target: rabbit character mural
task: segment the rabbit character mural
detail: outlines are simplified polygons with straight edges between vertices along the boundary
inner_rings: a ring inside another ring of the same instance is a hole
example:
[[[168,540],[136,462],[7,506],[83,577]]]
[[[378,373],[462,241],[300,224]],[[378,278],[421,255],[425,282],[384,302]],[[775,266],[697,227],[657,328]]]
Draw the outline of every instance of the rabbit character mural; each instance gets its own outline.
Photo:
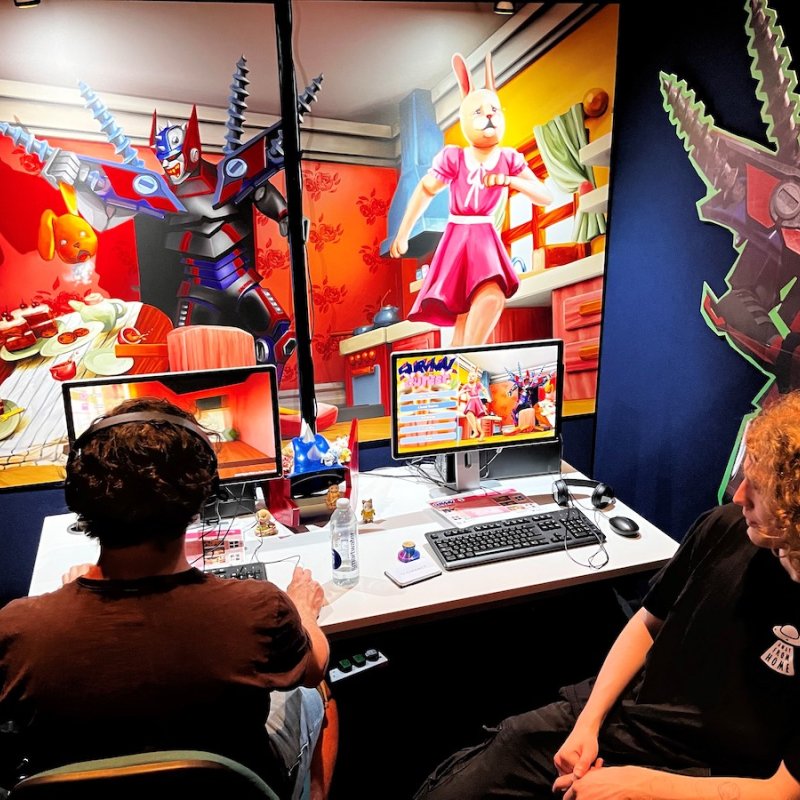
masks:
[[[546,205],[552,200],[550,192],[535,176],[520,153],[515,148],[501,146],[506,122],[495,87],[491,56],[487,54],[485,62],[485,89],[475,89],[467,66],[461,54],[453,54],[452,63],[461,93],[460,125],[468,146],[446,145],[436,156],[428,173],[422,178],[411,196],[390,250],[391,257],[400,258],[407,252],[409,233],[434,196],[450,186],[449,218],[419,293],[409,314],[409,319],[444,326],[454,326],[452,345],[477,345],[486,343],[503,310],[506,300],[516,292],[519,282],[494,224],[494,214],[506,199],[509,187],[524,194],[534,203]]]

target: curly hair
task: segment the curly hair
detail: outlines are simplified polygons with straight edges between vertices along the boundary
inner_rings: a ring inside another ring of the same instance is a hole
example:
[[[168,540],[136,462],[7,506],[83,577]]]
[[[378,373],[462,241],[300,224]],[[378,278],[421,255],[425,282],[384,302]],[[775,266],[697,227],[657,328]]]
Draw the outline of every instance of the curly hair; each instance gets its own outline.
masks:
[[[758,489],[774,519],[774,533],[785,541],[785,549],[795,558],[800,558],[800,389],[781,396],[767,405],[748,427],[745,441],[748,458],[747,477]]]
[[[84,522],[87,534],[98,539],[103,547],[118,548],[148,542],[166,542],[181,536],[213,491],[216,475],[216,460],[207,443],[190,430],[165,420],[124,423],[99,430],[68,461],[65,492],[68,506]],[[198,425],[192,414],[162,399],[145,397],[124,401],[117,406],[103,419],[125,413],[154,412],[182,417]]]

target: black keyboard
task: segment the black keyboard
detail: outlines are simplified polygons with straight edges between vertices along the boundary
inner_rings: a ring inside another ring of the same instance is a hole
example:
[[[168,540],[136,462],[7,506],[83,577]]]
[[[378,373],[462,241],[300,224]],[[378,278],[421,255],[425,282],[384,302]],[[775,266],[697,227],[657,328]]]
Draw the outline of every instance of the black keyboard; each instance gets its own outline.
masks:
[[[223,579],[237,579],[242,580],[246,579],[267,580],[265,565],[257,562],[239,565],[233,565],[215,568],[206,569],[205,572]]]
[[[450,570],[523,557],[604,542],[606,537],[583,512],[576,508],[563,508],[548,512],[490,522],[474,524],[468,527],[434,531],[424,534],[444,569]]]

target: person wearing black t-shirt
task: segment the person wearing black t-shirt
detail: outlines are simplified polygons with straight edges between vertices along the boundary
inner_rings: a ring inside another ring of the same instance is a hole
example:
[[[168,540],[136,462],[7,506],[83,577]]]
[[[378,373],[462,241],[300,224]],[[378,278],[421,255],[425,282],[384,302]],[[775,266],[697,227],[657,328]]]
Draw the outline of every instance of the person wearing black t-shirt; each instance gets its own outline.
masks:
[[[415,795],[417,800],[468,800],[472,798],[545,798],[561,792],[566,800],[767,800],[800,800],[800,391],[779,397],[753,420],[746,435],[745,476],[731,503],[707,511],[695,523],[670,561],[653,580],[640,610],[630,619],[610,650],[596,679],[562,689],[560,702],[504,720],[480,745],[457,752],[434,771]]]

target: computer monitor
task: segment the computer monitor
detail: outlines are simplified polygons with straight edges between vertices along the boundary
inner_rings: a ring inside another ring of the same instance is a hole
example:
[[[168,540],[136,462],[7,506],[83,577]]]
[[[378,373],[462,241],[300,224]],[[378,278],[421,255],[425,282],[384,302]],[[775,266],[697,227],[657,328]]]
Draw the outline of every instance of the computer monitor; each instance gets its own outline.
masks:
[[[95,419],[108,413],[122,401],[140,397],[162,398],[192,413],[204,428],[213,432],[212,439],[217,453],[220,485],[228,488],[234,514],[247,510],[255,496],[255,484],[282,475],[276,368],[270,364],[244,367],[87,379],[65,382],[62,387],[69,444],[73,444]],[[217,509],[221,517],[227,514]]]
[[[544,454],[560,453],[563,386],[563,341],[552,339],[507,343],[394,352],[391,356],[391,443],[393,459],[410,459],[439,454],[447,455],[446,480],[457,492],[477,488],[480,483],[480,463],[479,450],[534,445]],[[532,457],[530,473],[550,470],[538,470]],[[553,463],[548,454],[543,463]]]

